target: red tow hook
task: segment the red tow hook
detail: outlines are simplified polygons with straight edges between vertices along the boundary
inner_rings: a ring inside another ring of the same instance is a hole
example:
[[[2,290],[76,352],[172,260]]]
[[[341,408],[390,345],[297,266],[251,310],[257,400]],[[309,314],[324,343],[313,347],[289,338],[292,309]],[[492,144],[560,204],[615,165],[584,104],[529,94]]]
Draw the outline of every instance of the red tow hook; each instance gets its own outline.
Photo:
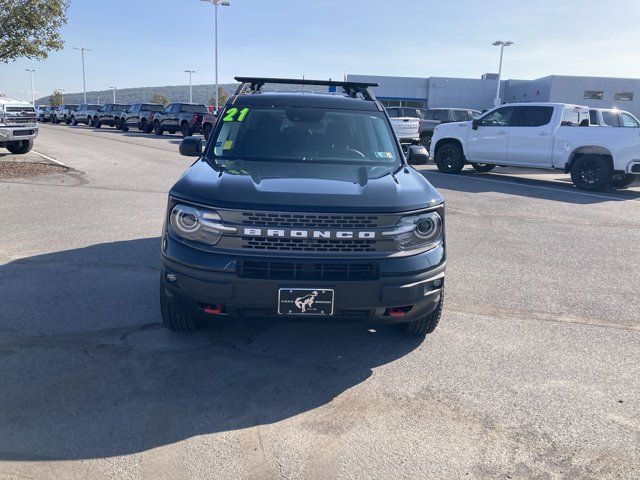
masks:
[[[214,304],[216,305],[206,305],[202,307],[202,309],[206,314],[217,315],[223,313],[223,305],[219,304]]]
[[[385,314],[386,316],[397,317],[402,317],[406,315],[413,307],[414,306],[405,306],[401,307],[390,307],[385,309]]]

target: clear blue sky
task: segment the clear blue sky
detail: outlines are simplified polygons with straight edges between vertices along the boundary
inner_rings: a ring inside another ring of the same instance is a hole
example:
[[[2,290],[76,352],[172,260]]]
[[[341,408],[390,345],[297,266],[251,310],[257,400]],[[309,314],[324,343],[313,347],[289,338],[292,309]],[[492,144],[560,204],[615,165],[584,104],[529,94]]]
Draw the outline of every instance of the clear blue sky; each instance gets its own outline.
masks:
[[[640,48],[637,41],[640,22],[640,3],[636,0],[537,0],[533,2],[517,0],[496,1],[492,0],[231,0],[232,7],[220,7],[220,81],[229,83],[235,75],[291,76],[313,78],[341,78],[344,73],[408,76],[456,76],[478,78],[482,73],[497,71],[498,49],[490,44],[497,39],[513,40],[517,45],[507,48],[503,74],[505,78],[531,79],[552,74],[608,76],[640,78]],[[199,0],[71,0],[68,23],[63,32],[66,47],[42,62],[20,61],[0,65],[0,90],[10,96],[30,100],[28,76],[24,68],[35,68],[36,97],[48,94],[56,87],[69,92],[82,92],[80,53],[71,47],[82,46],[93,48],[86,58],[88,90],[105,89],[112,85],[122,87],[187,84],[185,69],[195,69],[194,83],[213,83],[213,7]]]

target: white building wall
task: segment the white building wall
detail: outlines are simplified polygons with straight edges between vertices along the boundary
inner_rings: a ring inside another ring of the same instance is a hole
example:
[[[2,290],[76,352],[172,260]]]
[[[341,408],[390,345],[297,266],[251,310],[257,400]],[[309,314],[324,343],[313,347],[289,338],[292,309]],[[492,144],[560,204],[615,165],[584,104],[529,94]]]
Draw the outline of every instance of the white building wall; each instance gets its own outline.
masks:
[[[450,107],[471,108],[480,110],[493,107],[496,92],[497,80],[470,79],[446,77],[429,77],[428,102],[428,107]]]
[[[551,101],[584,105],[599,108],[616,108],[632,112],[635,116],[640,116],[640,79],[629,79],[604,77],[552,76]],[[614,100],[615,93],[629,92],[633,93],[633,101]],[[603,91],[603,96],[602,100],[584,98],[586,91]]]
[[[428,78],[408,77],[399,77],[368,75],[354,75],[350,74],[346,76],[348,81],[367,82],[376,82],[380,84],[380,87],[376,87],[372,89],[377,97],[397,99],[402,99],[426,101],[427,97],[428,82]]]

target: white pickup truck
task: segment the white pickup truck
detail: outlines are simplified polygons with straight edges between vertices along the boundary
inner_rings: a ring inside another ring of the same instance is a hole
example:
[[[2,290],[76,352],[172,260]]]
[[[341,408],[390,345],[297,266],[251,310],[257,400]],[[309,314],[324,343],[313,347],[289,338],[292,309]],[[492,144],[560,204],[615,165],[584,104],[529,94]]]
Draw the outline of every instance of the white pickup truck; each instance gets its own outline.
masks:
[[[0,148],[4,147],[14,154],[24,154],[30,151],[33,145],[33,139],[37,137],[38,133],[38,127],[35,109],[31,104],[17,100],[13,100],[6,98],[0,98]]]
[[[406,154],[409,145],[418,145],[420,142],[420,136],[419,132],[420,126],[420,118],[388,115],[393,128],[393,129],[401,144]]]
[[[431,155],[440,171],[446,173],[459,173],[468,162],[478,171],[487,173],[497,165],[549,169],[559,169],[571,174],[571,179],[577,188],[585,190],[599,190],[609,185],[618,189],[629,185],[640,175],[640,129],[630,128],[589,128],[589,107],[556,103],[513,103],[494,108],[472,121],[443,124],[436,127],[431,145]]]

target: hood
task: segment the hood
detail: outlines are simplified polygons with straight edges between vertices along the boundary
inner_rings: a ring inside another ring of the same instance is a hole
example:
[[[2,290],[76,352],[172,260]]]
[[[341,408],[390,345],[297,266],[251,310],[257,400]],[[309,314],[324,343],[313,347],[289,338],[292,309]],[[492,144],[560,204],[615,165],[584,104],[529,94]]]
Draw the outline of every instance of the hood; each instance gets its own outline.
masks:
[[[246,162],[219,173],[205,160],[197,160],[182,176],[171,190],[170,194],[185,200],[221,208],[258,209],[268,210],[274,208],[297,211],[346,212],[374,212],[378,213],[411,211],[442,203],[443,199],[437,191],[419,172],[409,167],[403,167],[393,176],[389,174],[383,175],[381,169],[367,172],[364,167],[321,164],[258,162]]]

